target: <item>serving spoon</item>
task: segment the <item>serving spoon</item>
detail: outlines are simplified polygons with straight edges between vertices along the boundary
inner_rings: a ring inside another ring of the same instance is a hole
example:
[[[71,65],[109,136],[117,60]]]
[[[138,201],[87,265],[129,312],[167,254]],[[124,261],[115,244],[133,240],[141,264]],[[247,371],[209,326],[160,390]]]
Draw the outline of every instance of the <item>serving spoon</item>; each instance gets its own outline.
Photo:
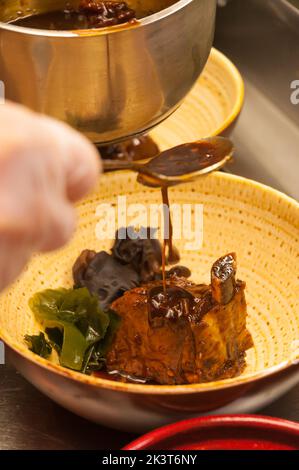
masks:
[[[170,186],[190,181],[209,173],[223,168],[228,161],[232,158],[234,151],[233,143],[229,139],[222,137],[212,137],[189,143],[183,144],[162,152],[157,156],[146,163],[142,164],[132,161],[103,160],[103,167],[105,171],[118,170],[130,170],[138,173],[138,181],[143,184],[153,187]]]

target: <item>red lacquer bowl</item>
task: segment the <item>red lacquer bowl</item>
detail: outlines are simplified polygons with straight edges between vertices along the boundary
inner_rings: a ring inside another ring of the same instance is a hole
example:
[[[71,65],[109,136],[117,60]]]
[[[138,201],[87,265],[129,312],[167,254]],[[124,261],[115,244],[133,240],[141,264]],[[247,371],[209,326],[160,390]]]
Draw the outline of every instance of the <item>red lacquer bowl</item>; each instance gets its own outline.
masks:
[[[124,450],[299,450],[299,424],[290,421],[269,417],[249,415],[225,415],[223,416],[210,416],[197,418],[180,422],[157,429],[139,438],[125,447]]]

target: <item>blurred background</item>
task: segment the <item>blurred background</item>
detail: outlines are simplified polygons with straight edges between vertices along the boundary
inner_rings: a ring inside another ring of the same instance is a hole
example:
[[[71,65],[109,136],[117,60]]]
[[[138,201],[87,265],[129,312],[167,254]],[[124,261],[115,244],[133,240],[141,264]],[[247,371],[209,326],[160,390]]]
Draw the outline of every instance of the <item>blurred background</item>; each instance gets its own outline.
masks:
[[[299,78],[299,0],[219,0],[215,42],[215,46],[228,55],[240,69],[246,84],[246,97],[244,110],[232,136],[237,148],[237,154],[233,168],[234,172],[270,185],[298,199],[299,195],[299,105],[292,104],[291,99],[292,92],[291,84]]]

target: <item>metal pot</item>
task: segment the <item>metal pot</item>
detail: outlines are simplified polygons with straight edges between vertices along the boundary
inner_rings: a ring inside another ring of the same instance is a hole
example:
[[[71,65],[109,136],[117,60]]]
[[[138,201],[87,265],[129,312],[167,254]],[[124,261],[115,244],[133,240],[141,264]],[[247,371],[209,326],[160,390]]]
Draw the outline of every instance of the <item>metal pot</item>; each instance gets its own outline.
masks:
[[[171,0],[146,0],[147,6],[156,12],[158,5],[166,8],[143,19],[135,26],[127,25],[83,32],[50,31],[26,28],[4,23],[19,16],[37,12],[54,10],[65,7],[65,0],[2,0],[0,6],[0,44],[0,78],[5,84],[6,98],[23,104],[39,112],[45,113],[69,123],[96,143],[115,142],[147,131],[168,117],[179,105],[199,76],[208,58],[213,40],[216,5],[216,0],[181,0],[170,6]],[[136,7],[136,0],[132,0],[129,4]]]

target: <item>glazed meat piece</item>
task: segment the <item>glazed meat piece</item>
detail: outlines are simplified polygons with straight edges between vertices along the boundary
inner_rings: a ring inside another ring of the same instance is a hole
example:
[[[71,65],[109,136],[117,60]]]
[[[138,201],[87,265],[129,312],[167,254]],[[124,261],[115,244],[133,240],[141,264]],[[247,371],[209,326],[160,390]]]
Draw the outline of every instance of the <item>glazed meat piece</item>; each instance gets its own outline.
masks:
[[[236,270],[236,258],[235,254],[229,254],[216,261],[212,267],[211,274],[211,281],[212,295],[215,300],[219,303],[224,305],[229,303],[233,298],[236,286],[235,280]]]
[[[123,376],[139,378],[161,384],[179,384],[204,382],[233,377],[241,373],[245,366],[245,351],[253,346],[251,335],[246,328],[246,316],[245,283],[235,280],[236,259],[233,253],[217,261],[213,266],[211,276],[211,285],[196,285],[186,279],[175,275],[167,280],[166,294],[160,281],[153,282],[127,292],[112,304],[112,309],[118,313],[122,320],[107,357],[107,371],[118,372]]]

